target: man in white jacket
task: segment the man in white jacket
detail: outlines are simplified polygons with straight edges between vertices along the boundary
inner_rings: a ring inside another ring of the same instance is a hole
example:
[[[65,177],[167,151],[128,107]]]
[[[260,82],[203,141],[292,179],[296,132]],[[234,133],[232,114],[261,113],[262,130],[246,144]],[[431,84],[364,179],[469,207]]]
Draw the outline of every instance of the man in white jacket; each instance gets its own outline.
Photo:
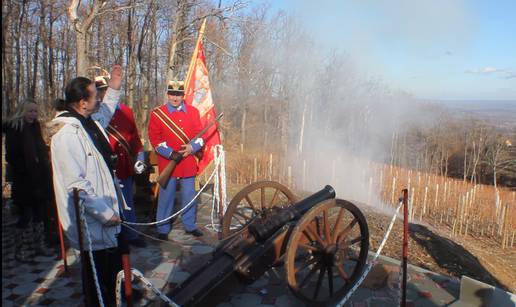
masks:
[[[70,81],[65,89],[65,100],[55,107],[60,111],[52,123],[57,131],[52,137],[51,146],[51,154],[54,188],[60,221],[72,247],[78,250],[79,242],[72,191],[75,187],[80,190],[80,204],[84,209],[96,270],[105,306],[115,305],[115,287],[116,275],[121,268],[121,258],[118,235],[121,229],[120,209],[125,207],[125,202],[113,175],[114,158],[104,131],[114,113],[119,100],[122,77],[122,68],[114,64],[108,88],[102,104],[98,101],[94,82],[88,78],[78,77]],[[86,252],[83,260],[88,263],[88,270],[82,278],[87,282],[82,287],[93,287],[84,292],[90,294],[87,299],[93,306],[98,305],[93,273],[91,269],[89,256]],[[89,250],[89,245],[83,228],[84,249]]]

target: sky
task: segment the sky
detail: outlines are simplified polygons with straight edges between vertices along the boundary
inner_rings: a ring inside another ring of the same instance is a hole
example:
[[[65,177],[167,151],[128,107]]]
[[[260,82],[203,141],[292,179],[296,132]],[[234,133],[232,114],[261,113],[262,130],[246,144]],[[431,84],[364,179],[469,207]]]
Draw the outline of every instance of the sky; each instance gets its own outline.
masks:
[[[316,1],[294,0],[269,0],[272,11],[282,10],[302,21],[307,31],[317,42],[316,48],[341,51],[348,54],[366,76],[379,79],[391,88],[403,90],[412,94],[417,98],[441,100],[512,100],[516,101],[516,0],[495,0],[491,1],[473,0],[468,1],[454,0],[322,0]]]

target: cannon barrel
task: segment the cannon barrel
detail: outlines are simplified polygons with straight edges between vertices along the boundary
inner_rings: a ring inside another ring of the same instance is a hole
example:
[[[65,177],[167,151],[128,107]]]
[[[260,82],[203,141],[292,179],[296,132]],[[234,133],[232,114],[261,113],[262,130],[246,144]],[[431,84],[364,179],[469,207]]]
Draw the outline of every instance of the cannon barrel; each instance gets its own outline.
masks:
[[[289,223],[298,219],[314,206],[323,201],[335,197],[335,191],[329,184],[325,188],[287,208],[281,209],[273,215],[263,219],[258,217],[249,226],[249,233],[244,232],[224,243],[212,253],[212,259],[198,270],[185,281],[174,289],[171,294],[175,302],[181,306],[207,305],[200,304],[207,296],[214,289],[227,280],[231,280],[232,276],[252,280],[262,275],[281,255],[277,254],[275,248],[277,241],[283,241],[285,237],[279,237],[286,234],[280,230]]]
[[[325,200],[335,198],[335,190],[330,185],[326,185],[324,188],[291,206],[280,211],[272,217],[266,218],[261,218],[254,221],[249,225],[249,231],[253,236],[257,242],[262,242],[266,240],[278,230],[290,221],[298,219],[310,209],[317,204]]]

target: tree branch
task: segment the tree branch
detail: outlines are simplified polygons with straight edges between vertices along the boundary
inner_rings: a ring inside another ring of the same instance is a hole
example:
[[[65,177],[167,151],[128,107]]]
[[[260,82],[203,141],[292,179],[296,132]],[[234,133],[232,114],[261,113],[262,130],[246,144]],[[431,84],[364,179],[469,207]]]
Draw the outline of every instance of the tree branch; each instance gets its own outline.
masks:
[[[99,11],[105,4],[107,0],[100,0],[102,1],[94,2],[93,7],[91,12],[84,21],[81,27],[81,30],[86,31],[88,30],[92,23],[96,16],[97,17],[99,13]]]
[[[208,17],[219,17],[225,12],[237,11],[238,10],[246,6],[248,2],[241,2],[239,1],[230,6],[222,8],[214,9],[207,13],[197,17],[192,20],[186,25],[178,29],[177,32],[179,33],[185,30],[193,24],[204,19]]]
[[[103,15],[107,13],[113,13],[126,10],[143,6],[143,4],[134,4],[136,5],[131,5],[125,6],[109,9],[105,9],[97,13],[97,16],[99,16]]]
[[[206,35],[205,37],[206,41],[207,41],[212,44],[216,47],[222,51],[228,56],[233,59],[234,57],[231,53],[224,48],[218,44],[209,39]]]
[[[78,9],[80,5],[80,0],[72,0],[67,10],[67,15],[70,21],[73,25],[76,31],[82,33],[80,29],[79,20],[79,18],[77,14]]]

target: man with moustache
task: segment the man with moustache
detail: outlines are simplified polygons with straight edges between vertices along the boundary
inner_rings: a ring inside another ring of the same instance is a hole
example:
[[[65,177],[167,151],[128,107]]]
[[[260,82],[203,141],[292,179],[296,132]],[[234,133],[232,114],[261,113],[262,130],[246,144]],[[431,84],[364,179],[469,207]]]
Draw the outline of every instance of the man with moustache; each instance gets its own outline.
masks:
[[[98,99],[94,81],[84,77],[76,77],[68,83],[65,89],[65,100],[60,100],[56,108],[60,111],[54,119],[50,128],[51,140],[51,155],[55,193],[59,216],[64,231],[72,247],[79,250],[78,226],[76,223],[73,191],[74,187],[80,191],[80,206],[84,208],[84,214],[90,238],[97,278],[100,286],[101,296],[105,306],[114,306],[116,274],[121,270],[121,243],[118,237],[121,228],[120,210],[126,207],[121,191],[115,181],[114,172],[114,156],[104,130],[114,113],[121,93],[122,69],[119,65],[113,65],[111,79],[102,104]],[[88,268],[83,274],[83,288],[88,306],[100,306],[95,286],[94,273],[91,267],[89,254],[84,252],[83,256]],[[85,249],[90,248],[83,230]]]
[[[195,202],[182,213],[182,222],[186,233],[197,237],[204,236],[196,224],[197,203],[193,199],[195,195],[195,177],[199,168],[194,154],[200,150],[204,144],[203,138],[191,139],[202,130],[199,112],[195,107],[186,104],[183,99],[184,95],[184,81],[171,81],[167,88],[167,102],[154,110],[150,115],[148,133],[150,142],[158,154],[158,163],[159,171],[162,172],[171,160],[175,160],[177,164],[165,189],[160,186],[156,219],[159,221],[171,216],[175,199],[176,187],[179,183],[181,192],[181,203],[183,208],[192,201]],[[163,223],[158,226],[158,237],[163,240],[168,240],[168,235],[171,230],[170,223]]]

